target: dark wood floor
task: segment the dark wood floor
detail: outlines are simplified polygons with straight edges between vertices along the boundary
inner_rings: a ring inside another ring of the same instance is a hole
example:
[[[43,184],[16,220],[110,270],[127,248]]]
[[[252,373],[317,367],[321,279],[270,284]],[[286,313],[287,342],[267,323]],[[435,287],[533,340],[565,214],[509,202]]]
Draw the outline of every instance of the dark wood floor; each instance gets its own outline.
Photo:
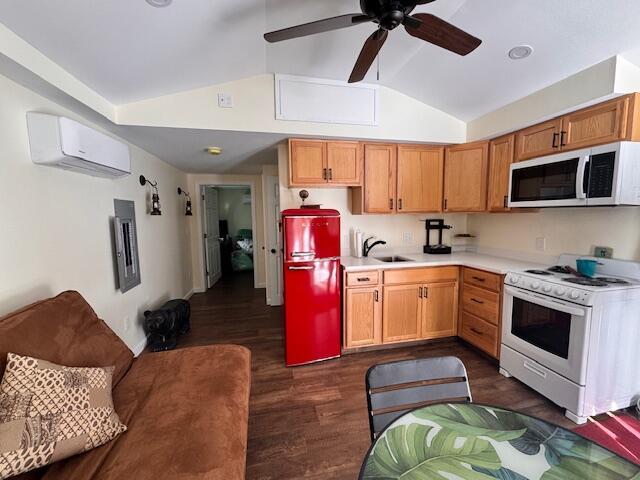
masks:
[[[447,355],[459,356],[467,367],[474,401],[508,407],[546,419],[570,428],[574,425],[563,416],[562,410],[515,380],[505,378],[498,373],[497,365],[455,340],[429,345],[355,354],[310,366],[285,368],[280,321],[280,309],[264,306],[264,290],[252,288],[252,274],[240,274],[221,281],[209,292],[192,297],[192,331],[182,339],[182,346],[218,343],[234,343],[246,346],[252,350],[252,381],[247,468],[247,480],[330,479],[353,479],[357,476],[362,459],[369,446],[369,436],[364,385],[364,373],[373,364],[390,360]]]

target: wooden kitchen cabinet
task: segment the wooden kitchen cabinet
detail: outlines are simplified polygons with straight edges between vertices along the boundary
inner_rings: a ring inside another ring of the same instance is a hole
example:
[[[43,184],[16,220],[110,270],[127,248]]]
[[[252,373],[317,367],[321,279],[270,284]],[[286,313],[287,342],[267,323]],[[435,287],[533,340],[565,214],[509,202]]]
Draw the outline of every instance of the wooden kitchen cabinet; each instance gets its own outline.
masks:
[[[476,142],[447,148],[445,154],[444,193],[444,212],[480,212],[486,210],[487,181],[489,142]]]
[[[516,161],[521,161],[536,157],[551,155],[560,151],[560,134],[562,130],[562,119],[558,118],[529,127],[516,133],[516,153],[515,155]]]
[[[444,148],[438,147],[415,145],[399,145],[398,149],[397,166],[397,213],[406,213],[437,212],[442,211],[442,202],[444,163]]]
[[[458,283],[454,280],[453,282],[428,284],[424,285],[424,290],[421,319],[421,339],[429,339],[455,336],[457,328],[458,308]]]
[[[383,343],[390,343],[403,341],[416,340],[420,337],[421,329],[422,285],[412,284],[408,285],[390,286],[383,286]]]
[[[503,279],[502,275],[471,268],[463,267],[462,278],[459,322],[458,327],[458,335],[469,343],[495,358],[499,358],[501,338],[501,304]]]
[[[563,150],[570,150],[619,141],[625,138],[627,131],[630,97],[626,96],[572,113],[562,117],[562,126],[560,143]]]
[[[510,210],[507,205],[509,195],[510,167],[514,160],[515,146],[515,135],[511,134],[491,141],[489,147],[489,166],[487,202],[487,210],[493,212],[504,212]]]
[[[370,213],[381,214],[390,214],[396,212],[396,183],[397,161],[397,146],[393,144],[363,144],[364,170],[363,187],[352,189],[352,210],[354,214]]]
[[[306,187],[351,186],[360,185],[362,181],[362,163],[359,142],[329,142],[321,140],[289,139],[289,185],[293,187]]]
[[[360,145],[358,142],[327,142],[326,152],[327,158],[327,179],[329,184],[336,185],[361,185],[362,167]]]
[[[380,292],[380,288],[376,286],[371,288],[347,288],[345,294],[345,347],[349,348],[380,344],[382,343],[382,305]]]

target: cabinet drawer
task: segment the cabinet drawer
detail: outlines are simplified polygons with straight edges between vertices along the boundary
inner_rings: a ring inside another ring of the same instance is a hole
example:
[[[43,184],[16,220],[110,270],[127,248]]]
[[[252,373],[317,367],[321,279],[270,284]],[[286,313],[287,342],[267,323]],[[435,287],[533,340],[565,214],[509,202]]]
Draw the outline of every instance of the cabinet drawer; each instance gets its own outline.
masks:
[[[346,286],[349,287],[376,285],[379,283],[379,273],[378,269],[373,271],[351,272],[347,272],[346,277]]]
[[[464,268],[463,277],[464,283],[469,284],[497,292],[501,291],[502,276],[484,271],[471,268]]]
[[[468,312],[473,314],[497,326],[499,324],[500,302],[500,294],[466,284],[463,287],[462,301],[463,309]]]
[[[401,284],[414,283],[414,284],[435,282],[457,280],[459,271],[458,267],[433,267],[431,268],[424,268],[388,270],[384,271],[383,279],[385,284]]]
[[[461,315],[461,321],[460,336],[475,346],[496,358],[498,357],[499,340],[497,327],[488,323],[481,319],[473,315],[463,311]]]

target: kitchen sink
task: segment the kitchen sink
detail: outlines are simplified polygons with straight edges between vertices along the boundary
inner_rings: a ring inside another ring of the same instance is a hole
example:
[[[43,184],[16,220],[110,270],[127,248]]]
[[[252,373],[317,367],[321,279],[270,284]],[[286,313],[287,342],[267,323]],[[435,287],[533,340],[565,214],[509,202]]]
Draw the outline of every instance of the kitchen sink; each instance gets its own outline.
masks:
[[[387,256],[385,257],[374,257],[375,259],[386,263],[405,262],[412,262],[413,260],[405,258],[398,256]]]

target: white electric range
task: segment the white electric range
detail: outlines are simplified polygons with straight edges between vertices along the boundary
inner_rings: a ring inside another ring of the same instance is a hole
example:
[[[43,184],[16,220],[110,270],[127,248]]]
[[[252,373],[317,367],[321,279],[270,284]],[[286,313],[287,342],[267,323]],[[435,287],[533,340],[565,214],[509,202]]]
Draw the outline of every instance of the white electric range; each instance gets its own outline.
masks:
[[[640,341],[640,263],[571,255],[560,255],[557,266],[548,269],[511,272],[505,276],[500,371],[504,376],[513,376],[566,409],[566,416],[576,423],[585,423],[589,416],[623,408],[634,404],[640,396],[640,374],[638,348]],[[576,269],[576,258],[592,258],[599,262],[594,278],[579,277],[563,268],[569,266]]]

